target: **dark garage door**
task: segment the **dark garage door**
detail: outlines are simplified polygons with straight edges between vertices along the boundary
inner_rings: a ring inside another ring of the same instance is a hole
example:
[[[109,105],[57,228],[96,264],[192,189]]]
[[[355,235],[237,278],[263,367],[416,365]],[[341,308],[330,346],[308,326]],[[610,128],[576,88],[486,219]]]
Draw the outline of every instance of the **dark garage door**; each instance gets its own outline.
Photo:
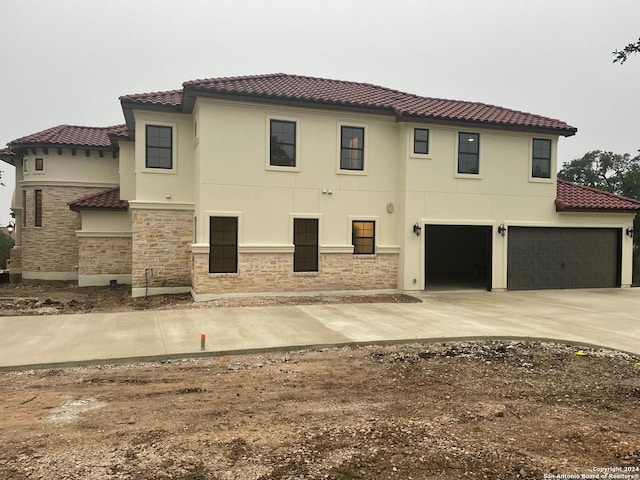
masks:
[[[575,288],[620,287],[620,270],[621,260],[620,256],[621,234],[620,229],[578,228],[508,227],[508,251],[507,284],[509,290],[536,289]]]

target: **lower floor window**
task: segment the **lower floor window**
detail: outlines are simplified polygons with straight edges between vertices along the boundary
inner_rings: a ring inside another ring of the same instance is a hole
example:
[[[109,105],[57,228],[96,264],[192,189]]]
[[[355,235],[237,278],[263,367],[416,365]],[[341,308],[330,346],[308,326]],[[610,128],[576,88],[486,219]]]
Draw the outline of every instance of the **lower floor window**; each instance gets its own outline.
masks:
[[[237,273],[238,244],[238,217],[210,217],[210,240],[209,273]]]
[[[34,224],[37,228],[42,226],[42,190],[34,190],[35,200],[34,198],[35,207]]]
[[[294,219],[294,272],[318,272],[318,219]]]
[[[375,221],[352,221],[352,241],[354,248],[353,254],[375,254]]]

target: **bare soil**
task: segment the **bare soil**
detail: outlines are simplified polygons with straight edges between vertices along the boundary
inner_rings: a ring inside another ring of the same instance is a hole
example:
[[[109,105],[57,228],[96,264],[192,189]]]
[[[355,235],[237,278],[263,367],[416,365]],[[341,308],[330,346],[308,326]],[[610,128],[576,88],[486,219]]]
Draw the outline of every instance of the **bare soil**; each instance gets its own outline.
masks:
[[[625,468],[627,475],[640,475],[640,359],[612,351],[582,349],[552,343],[484,342],[348,348],[125,365],[7,373],[0,375],[0,479],[152,479],[156,480],[289,479],[459,479],[634,478],[638,477],[608,477],[594,468]]]
[[[295,305],[337,303],[405,303],[420,302],[420,300],[408,295],[398,294],[358,295],[339,295],[331,294],[312,296],[267,296],[235,297],[197,303],[193,301],[190,294],[157,295],[146,297],[131,298],[130,285],[118,285],[114,287],[78,287],[76,282],[23,281],[18,283],[10,283],[0,284],[0,316],[43,315],[101,312],[115,312],[145,310],[250,306]]]
[[[133,364],[0,373],[0,480],[9,479],[128,479],[175,480],[280,479],[479,479],[640,478],[640,358],[625,353],[540,342],[487,341],[343,348]],[[195,305],[187,295],[130,299],[127,287],[79,289],[72,284],[36,282],[1,286],[0,315],[136,310],[142,308],[211,308],[228,306],[360,301],[413,301],[407,296],[341,297],[271,297],[235,299]]]

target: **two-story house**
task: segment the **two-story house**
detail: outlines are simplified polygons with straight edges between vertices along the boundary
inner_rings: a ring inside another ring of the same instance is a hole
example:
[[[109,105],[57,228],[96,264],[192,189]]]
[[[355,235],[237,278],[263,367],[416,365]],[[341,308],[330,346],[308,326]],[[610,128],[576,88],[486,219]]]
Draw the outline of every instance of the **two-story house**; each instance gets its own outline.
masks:
[[[631,283],[633,215],[640,211],[640,202],[556,180],[558,137],[575,135],[576,129],[558,120],[486,104],[426,98],[368,84],[281,74],[188,81],[179,90],[122,96],[121,101],[126,125],[106,128],[58,127],[10,142],[0,157],[25,173],[18,175],[13,205],[18,232],[12,268],[20,268],[23,278],[77,278],[80,285],[108,284],[110,280],[132,284],[133,296],[190,291],[198,301],[229,294],[337,291],[423,290],[440,286],[478,287],[490,290],[627,286]]]

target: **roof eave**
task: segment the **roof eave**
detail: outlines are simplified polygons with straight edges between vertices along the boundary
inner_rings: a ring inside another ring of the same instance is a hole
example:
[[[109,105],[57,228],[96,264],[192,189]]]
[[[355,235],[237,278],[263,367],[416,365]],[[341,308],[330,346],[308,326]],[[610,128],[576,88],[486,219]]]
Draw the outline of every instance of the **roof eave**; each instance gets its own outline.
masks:
[[[556,213],[610,213],[621,213],[640,214],[640,207],[636,209],[618,208],[608,208],[586,207],[560,206],[556,202]]]
[[[229,93],[211,90],[204,88],[195,88],[191,86],[185,86],[183,96],[183,104],[185,113],[192,113],[197,97],[204,97],[221,99],[233,101],[239,101],[270,104],[275,104],[300,107],[313,108],[317,108],[365,113],[376,114],[393,115],[394,111],[392,107],[365,106],[346,103],[310,100],[305,100],[279,96],[233,93]]]
[[[561,135],[565,137],[574,136],[577,132],[577,128],[572,127],[568,128],[558,128],[534,126],[520,125],[474,120],[455,119],[432,116],[426,116],[406,114],[401,114],[397,115],[397,122],[435,123],[443,125],[460,126],[460,125],[499,129],[501,130],[536,133],[546,134]]]
[[[69,204],[69,209],[73,211],[79,212],[83,210],[92,210],[115,211],[127,211],[128,207],[127,206],[119,207],[109,207],[87,206],[81,206],[73,205]]]
[[[184,113],[183,105],[171,105],[143,102],[139,102],[127,99],[121,99],[121,106],[128,131],[128,140],[135,140],[135,118],[133,114],[133,109],[143,110],[172,112],[173,113]]]

